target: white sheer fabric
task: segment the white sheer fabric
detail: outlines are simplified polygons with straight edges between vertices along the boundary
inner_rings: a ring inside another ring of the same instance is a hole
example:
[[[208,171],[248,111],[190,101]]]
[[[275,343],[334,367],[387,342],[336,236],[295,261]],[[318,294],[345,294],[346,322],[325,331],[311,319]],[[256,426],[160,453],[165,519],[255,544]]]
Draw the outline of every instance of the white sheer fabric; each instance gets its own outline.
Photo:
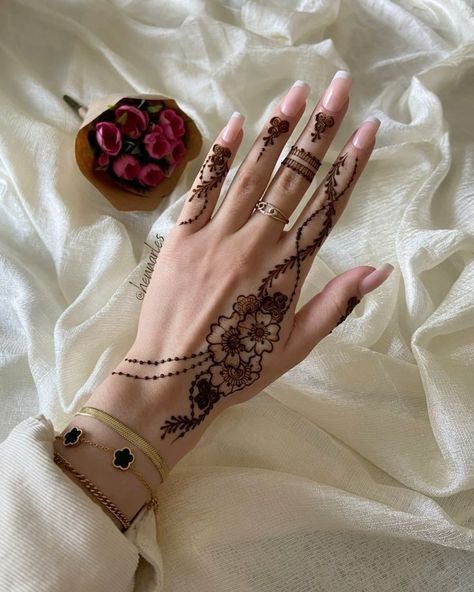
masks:
[[[175,220],[202,159],[191,162],[173,194],[153,213],[127,213],[114,210],[79,173],[72,153],[78,122],[60,98],[65,92],[85,102],[110,93],[156,92],[174,97],[196,121],[204,136],[203,155],[234,109],[246,114],[245,137],[236,162],[247,152],[274,104],[296,78],[310,82],[312,106],[336,70],[346,68],[355,76],[350,110],[322,171],[334,160],[344,140],[365,116],[374,115],[383,120],[374,153],[343,215],[316,260],[302,294],[302,304],[336,274],[355,265],[390,262],[397,267],[383,287],[365,297],[357,309],[302,362],[250,402],[229,409],[212,424],[197,447],[179,463],[161,489],[158,543],[147,515],[141,524],[148,545],[155,545],[163,560],[164,590],[279,592],[429,590],[433,592],[474,590],[474,457],[473,168],[474,28],[471,11],[461,0],[385,1],[361,0],[159,1],[72,2],[12,0],[3,8],[0,23],[0,188],[1,366],[2,410],[0,428],[3,439],[23,419],[41,411],[60,430],[125,353],[134,337],[140,306],[130,281],[139,283],[155,235],[165,236]],[[151,565],[139,564],[135,589],[147,590],[140,577]],[[107,570],[106,560],[98,552],[97,561]]]

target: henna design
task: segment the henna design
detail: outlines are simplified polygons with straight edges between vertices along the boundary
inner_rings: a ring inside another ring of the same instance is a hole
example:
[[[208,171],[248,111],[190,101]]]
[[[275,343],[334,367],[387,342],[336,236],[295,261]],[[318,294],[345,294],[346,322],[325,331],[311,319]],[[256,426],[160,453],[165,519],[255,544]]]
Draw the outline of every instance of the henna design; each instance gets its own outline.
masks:
[[[231,155],[230,149],[215,143],[212,148],[213,153],[208,156],[200,169],[199,176],[200,183],[193,189],[188,201],[191,202],[194,198],[203,199],[204,203],[198,213],[193,217],[180,222],[179,225],[189,224],[193,222],[203,213],[207,206],[208,202],[208,195],[210,191],[222,184],[229,170],[228,161]],[[207,166],[208,172],[212,173],[208,179],[204,180],[204,172]]]
[[[352,311],[355,307],[360,301],[357,297],[353,296],[348,301],[346,310],[343,316],[341,316],[336,326],[337,326],[343,322]]]
[[[315,116],[314,130],[311,134],[312,142],[314,142],[321,139],[322,134],[325,132],[328,127],[333,127],[335,122],[333,117],[325,114],[319,111]]]
[[[205,350],[200,352],[194,353],[189,356],[176,357],[172,358],[163,359],[158,361],[153,361],[149,360],[147,361],[128,358],[125,358],[124,361],[132,363],[146,364],[151,365],[157,365],[172,361],[178,361],[187,360],[206,354]]]
[[[189,370],[191,370],[202,365],[206,361],[211,357],[207,355],[207,357],[197,363],[193,364],[190,366],[174,372],[162,373],[158,375],[148,376],[147,374],[146,376],[132,375],[132,374],[119,371],[120,372],[112,372],[113,376],[114,374],[133,378],[137,379],[150,380],[156,380],[160,378],[175,376],[185,373]],[[153,362],[149,361],[150,364],[156,364]],[[144,361],[139,361],[139,363],[144,363]]]
[[[304,261],[308,256],[312,256],[318,248],[320,248],[329,233],[332,226],[332,218],[335,213],[335,209],[334,204],[345,194],[352,184],[355,178],[358,166],[358,157],[356,157],[353,170],[350,178],[344,189],[337,193],[336,189],[337,185],[337,181],[336,177],[340,172],[341,167],[345,165],[348,153],[345,153],[336,160],[328,174],[324,185],[325,191],[327,197],[320,208],[316,209],[303,223],[297,231],[297,254],[287,258],[282,263],[275,266],[264,279],[258,290],[259,294],[266,293],[280,274],[285,273],[288,269],[292,269],[296,263]],[[317,237],[307,246],[300,250],[299,243],[302,231],[319,213],[324,211],[324,218],[323,225]]]
[[[295,145],[293,145],[289,151],[288,156],[292,156],[298,158],[306,162],[309,168],[314,169],[314,172],[317,172],[321,165],[321,161],[309,151],[306,150]]]
[[[272,352],[280,337],[281,324],[295,296],[300,281],[302,261],[315,252],[329,234],[336,213],[335,204],[347,191],[354,181],[359,163],[356,156],[350,178],[343,188],[339,189],[337,177],[347,162],[348,152],[336,160],[326,178],[324,185],[325,198],[322,205],[314,211],[301,223],[296,234],[296,253],[272,269],[263,280],[256,294],[239,295],[233,305],[230,316],[220,315],[216,322],[212,323],[205,339],[207,348],[192,355],[158,360],[125,359],[130,363],[142,365],[154,365],[204,356],[199,362],[178,371],[156,376],[141,376],[120,372],[116,374],[138,379],[154,379],[177,375],[201,366],[195,373],[188,390],[189,410],[188,415],[171,415],[160,427],[162,432],[161,439],[172,434],[176,435],[171,444],[200,425],[219,401],[249,386],[258,380],[262,371],[262,361],[265,354]],[[282,274],[295,268],[295,281],[290,296],[278,291],[270,293],[273,282]],[[310,223],[321,211],[323,215],[322,226],[317,237],[301,248],[303,234]],[[354,300],[350,300],[351,306],[355,306]]]
[[[286,166],[295,172],[303,176],[307,181],[312,182],[315,175],[313,171],[304,165],[292,159],[287,156],[282,163],[283,166]]]
[[[265,150],[268,145],[274,145],[274,140],[282,134],[288,132],[290,126],[288,120],[283,120],[278,117],[273,117],[270,121],[270,125],[267,131],[268,135],[263,137],[264,144],[256,160],[258,161],[261,157]]]

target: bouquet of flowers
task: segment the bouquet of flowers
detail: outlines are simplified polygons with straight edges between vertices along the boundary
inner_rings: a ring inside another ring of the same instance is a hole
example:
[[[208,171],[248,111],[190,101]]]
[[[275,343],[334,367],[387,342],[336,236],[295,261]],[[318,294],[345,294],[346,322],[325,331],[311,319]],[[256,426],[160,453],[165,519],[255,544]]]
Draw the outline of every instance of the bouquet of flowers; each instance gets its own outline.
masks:
[[[187,162],[199,154],[202,144],[202,137],[192,119],[181,110],[173,99],[157,95],[144,95],[132,97],[119,97],[111,95],[94,102],[87,110],[77,111],[85,118],[76,138],[76,159],[81,171],[91,183],[95,185],[114,206],[122,210],[152,210],[157,206],[161,198],[170,193],[175,186]]]

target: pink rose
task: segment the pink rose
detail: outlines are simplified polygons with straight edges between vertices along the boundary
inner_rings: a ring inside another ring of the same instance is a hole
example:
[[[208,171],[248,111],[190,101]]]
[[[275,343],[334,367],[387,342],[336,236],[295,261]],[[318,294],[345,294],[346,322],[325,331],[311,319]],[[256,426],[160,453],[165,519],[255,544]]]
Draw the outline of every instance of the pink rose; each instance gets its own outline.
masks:
[[[138,175],[138,181],[143,185],[153,187],[159,184],[165,176],[162,170],[157,164],[149,163],[142,168]]]
[[[115,156],[120,152],[122,145],[122,138],[120,130],[113,123],[107,122],[101,122],[96,124],[95,128],[96,134],[96,139],[101,149],[107,154],[111,156]]]
[[[144,132],[148,125],[149,121],[148,113],[130,105],[121,105],[115,110],[116,122],[118,122],[119,118],[125,115],[125,123],[120,124],[124,134],[132,138],[137,138]]]
[[[99,155],[98,162],[99,166],[104,167],[108,166],[108,165],[110,161],[110,156],[107,154],[103,152]]]
[[[181,161],[184,156],[186,152],[186,148],[184,144],[181,140],[176,140],[171,147],[171,160],[172,164],[177,164]]]
[[[185,129],[185,125],[183,120],[174,110],[170,109],[162,109],[159,114],[159,123],[163,128],[165,134],[168,139],[173,140],[184,135],[186,130]]]
[[[158,125],[154,125],[152,132],[145,135],[143,139],[144,144],[147,152],[150,156],[156,159],[159,159],[171,152],[171,147],[170,143],[165,136],[163,132],[163,128]]]
[[[122,155],[117,158],[113,163],[113,170],[117,176],[123,179],[127,180],[131,180],[135,178],[140,171],[140,164],[137,158],[133,156],[129,155]]]

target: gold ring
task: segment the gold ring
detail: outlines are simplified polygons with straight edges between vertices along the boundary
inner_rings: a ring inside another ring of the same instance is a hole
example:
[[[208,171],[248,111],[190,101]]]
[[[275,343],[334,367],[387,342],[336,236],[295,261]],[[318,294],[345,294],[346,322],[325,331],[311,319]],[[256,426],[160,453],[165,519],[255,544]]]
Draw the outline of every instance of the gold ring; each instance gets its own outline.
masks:
[[[271,217],[286,224],[289,222],[289,218],[287,218],[283,212],[277,207],[269,202],[264,201],[257,202],[253,211],[258,211],[263,214]]]

